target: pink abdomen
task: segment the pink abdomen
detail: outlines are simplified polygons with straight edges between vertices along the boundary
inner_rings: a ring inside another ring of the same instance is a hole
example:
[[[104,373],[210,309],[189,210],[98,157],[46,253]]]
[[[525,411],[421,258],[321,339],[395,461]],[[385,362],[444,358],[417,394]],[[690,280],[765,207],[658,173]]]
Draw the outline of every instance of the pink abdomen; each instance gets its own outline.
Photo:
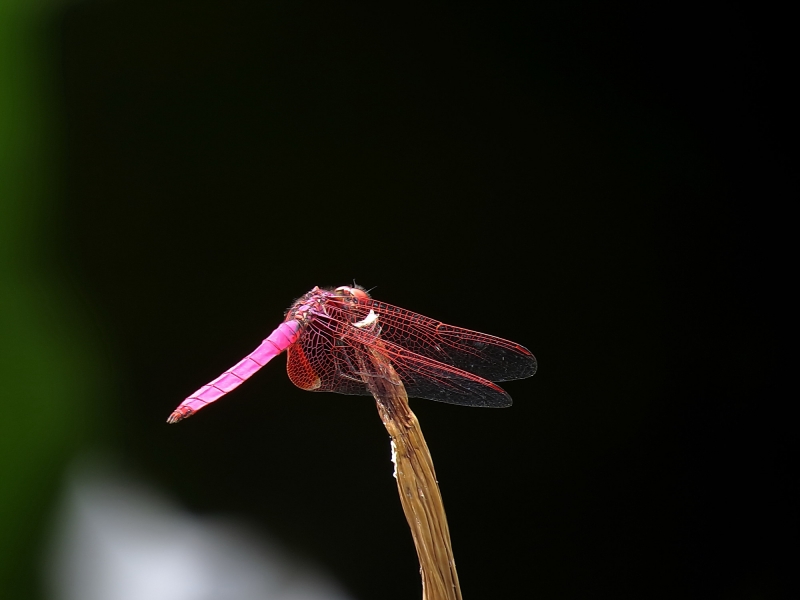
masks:
[[[299,336],[299,323],[293,320],[281,324],[250,354],[214,380],[203,386],[184,400],[168,418],[168,423],[175,423],[190,416],[200,409],[232,391],[272,359],[293,344]]]

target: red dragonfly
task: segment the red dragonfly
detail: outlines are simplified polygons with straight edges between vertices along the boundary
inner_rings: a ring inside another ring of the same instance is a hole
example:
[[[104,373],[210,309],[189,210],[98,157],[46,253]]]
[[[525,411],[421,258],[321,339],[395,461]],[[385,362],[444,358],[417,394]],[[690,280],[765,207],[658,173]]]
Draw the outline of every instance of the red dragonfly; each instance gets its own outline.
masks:
[[[512,404],[510,396],[493,382],[525,378],[533,375],[537,368],[536,359],[529,350],[519,344],[489,335],[449,325],[419,314],[372,299],[366,290],[354,284],[329,290],[316,287],[293,303],[284,320],[254,351],[230,369],[185,399],[169,417],[168,423],[177,423],[233,390],[285,349],[288,355],[287,369],[290,380],[301,389],[312,391],[326,391],[352,395],[371,395],[368,378],[384,377],[378,372],[365,372],[365,365],[371,364],[367,357],[370,352],[378,352],[388,359],[405,387],[408,396],[461,405],[483,407],[506,407]]]

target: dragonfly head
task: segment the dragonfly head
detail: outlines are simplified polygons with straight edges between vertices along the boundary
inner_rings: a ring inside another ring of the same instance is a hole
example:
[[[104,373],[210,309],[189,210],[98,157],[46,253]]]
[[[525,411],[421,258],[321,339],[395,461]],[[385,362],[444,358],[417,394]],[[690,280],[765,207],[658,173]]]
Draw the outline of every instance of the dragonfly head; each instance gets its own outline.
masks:
[[[329,289],[325,290],[317,287],[295,301],[286,312],[284,321],[297,320],[301,325],[306,323],[311,318],[317,318],[328,314],[330,309],[334,307],[341,309],[352,308],[360,304],[366,303],[370,298],[369,294],[362,287],[354,285],[353,287],[343,286],[336,288],[332,291]]]
[[[362,302],[370,298],[369,294],[364,289],[359,286],[349,287],[351,286],[340,286],[334,290],[336,295],[341,296],[354,298],[358,302]]]

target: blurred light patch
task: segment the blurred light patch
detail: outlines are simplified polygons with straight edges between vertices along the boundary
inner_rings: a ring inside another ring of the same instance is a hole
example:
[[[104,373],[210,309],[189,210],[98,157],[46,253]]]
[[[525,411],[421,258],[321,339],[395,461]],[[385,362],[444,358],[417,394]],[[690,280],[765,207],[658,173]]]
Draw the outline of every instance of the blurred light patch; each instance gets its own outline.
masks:
[[[81,464],[70,470],[57,514],[52,543],[47,558],[48,599],[60,600],[347,600],[352,598],[328,577],[297,559],[275,544],[246,530],[244,526],[224,519],[202,518],[187,513],[157,491],[108,468]]]

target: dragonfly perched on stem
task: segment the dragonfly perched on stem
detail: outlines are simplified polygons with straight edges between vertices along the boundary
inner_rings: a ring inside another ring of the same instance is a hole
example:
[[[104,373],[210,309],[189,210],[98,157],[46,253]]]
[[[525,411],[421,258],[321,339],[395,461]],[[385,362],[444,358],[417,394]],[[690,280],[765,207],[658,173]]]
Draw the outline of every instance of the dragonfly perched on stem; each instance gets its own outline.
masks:
[[[167,422],[175,423],[190,416],[234,389],[283,351],[288,353],[287,370],[291,381],[301,389],[356,395],[372,395],[367,379],[386,377],[365,367],[365,352],[378,351],[389,360],[410,396],[461,405],[483,407],[506,407],[512,404],[510,396],[493,382],[520,379],[534,375],[537,367],[536,359],[525,347],[501,338],[449,325],[422,315],[372,299],[366,291],[357,286],[342,286],[330,291],[316,287],[293,303],[284,320],[254,351],[227,371],[186,398],[170,416]]]
[[[523,346],[497,337],[457,327],[372,299],[364,289],[354,285],[325,290],[316,287],[293,303],[284,320],[251,354],[183,401],[168,419],[169,424],[178,422],[230,392],[285,349],[288,354],[287,368],[290,380],[302,389],[374,396],[380,416],[392,440],[393,459],[400,498],[412,535],[420,562],[424,600],[458,600],[462,598],[445,514],[432,459],[417,419],[408,406],[408,395],[467,406],[502,407],[511,406],[511,397],[492,381],[516,380],[533,375],[538,367],[534,356]]]

